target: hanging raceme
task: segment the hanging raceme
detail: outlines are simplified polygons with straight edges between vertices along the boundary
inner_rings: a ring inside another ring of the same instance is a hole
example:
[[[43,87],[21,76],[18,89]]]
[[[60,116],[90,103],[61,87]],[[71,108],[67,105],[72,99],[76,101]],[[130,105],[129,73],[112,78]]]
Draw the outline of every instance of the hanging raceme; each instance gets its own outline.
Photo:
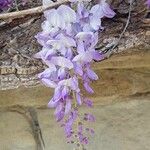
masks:
[[[87,8],[85,4],[87,2],[72,0],[69,5],[62,5],[55,9],[48,10],[43,13],[46,19],[42,24],[42,32],[38,33],[36,37],[38,41],[42,46],[42,50],[33,56],[39,58],[46,64],[48,68],[46,70],[39,74],[39,77],[46,86],[54,89],[54,94],[48,103],[48,107],[55,108],[54,114],[56,119],[64,129],[67,140],[78,143],[77,145],[82,145],[88,144],[89,139],[89,135],[93,135],[95,131],[91,128],[87,127],[88,123],[95,121],[95,117],[89,112],[81,115],[79,108],[82,104],[88,107],[92,107],[92,101],[87,98],[82,94],[79,86],[80,81],[83,85],[83,86],[88,93],[95,93],[90,85],[93,80],[97,80],[98,78],[97,74],[92,70],[91,65],[94,60],[99,61],[103,59],[103,55],[94,49],[98,41],[98,31],[103,28],[101,24],[101,19],[104,17],[112,18],[115,14],[114,12],[104,0],[90,8]],[[47,1],[43,1],[44,5],[46,5]],[[75,10],[71,7],[74,6]]]

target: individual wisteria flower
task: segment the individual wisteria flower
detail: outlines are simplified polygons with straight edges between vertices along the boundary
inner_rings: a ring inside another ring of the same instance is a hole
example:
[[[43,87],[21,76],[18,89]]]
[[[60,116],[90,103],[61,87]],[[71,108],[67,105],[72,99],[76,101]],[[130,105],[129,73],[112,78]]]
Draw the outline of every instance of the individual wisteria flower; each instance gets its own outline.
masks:
[[[0,0],[0,9],[4,9],[8,7],[9,7],[9,6],[12,2],[12,0]]]
[[[94,60],[99,61],[103,59],[103,54],[95,50],[95,47],[98,41],[98,31],[102,28],[101,23],[101,18],[106,17],[112,18],[115,14],[110,8],[108,4],[103,0],[98,4],[90,8],[86,8],[83,1],[77,0],[70,0],[76,6],[74,11],[71,7],[73,5],[62,5],[55,9],[48,10],[43,13],[46,19],[42,24],[42,32],[38,33],[36,37],[39,43],[42,47],[41,51],[33,56],[41,60],[47,65],[47,69],[38,75],[39,78],[45,86],[49,87],[54,89],[54,94],[48,103],[48,107],[55,108],[54,115],[56,119],[64,129],[65,134],[68,140],[73,140],[75,135],[77,140],[81,145],[88,144],[89,140],[88,134],[94,134],[94,130],[90,128],[84,126],[89,122],[95,122],[95,117],[90,113],[85,113],[83,117],[81,115],[79,111],[79,106],[84,105],[91,108],[93,104],[92,101],[84,97],[81,90],[79,85],[79,81],[81,82],[85,90],[89,93],[95,93],[91,86],[91,82],[94,80],[98,80],[98,75],[92,70],[91,65]],[[42,2],[45,5],[50,2],[46,0]],[[75,121],[79,127],[75,128],[74,129],[74,125]]]
[[[115,13],[110,7],[108,3],[106,3],[106,0],[100,0],[100,3],[92,7],[90,12],[93,14],[95,15],[93,16],[98,16],[100,18],[106,17],[110,18],[114,17]]]
[[[150,0],[147,0],[146,3],[150,9]]]

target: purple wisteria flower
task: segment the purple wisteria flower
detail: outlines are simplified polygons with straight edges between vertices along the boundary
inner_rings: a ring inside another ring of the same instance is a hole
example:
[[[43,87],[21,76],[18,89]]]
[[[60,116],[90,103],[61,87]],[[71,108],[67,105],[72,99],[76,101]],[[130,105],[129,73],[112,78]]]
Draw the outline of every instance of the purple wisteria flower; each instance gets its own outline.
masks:
[[[0,0],[0,9],[4,9],[8,7],[9,7],[9,6],[12,2],[12,0]]]
[[[147,0],[146,3],[150,9],[150,0]]]
[[[66,5],[62,5],[55,9],[48,10],[43,13],[46,19],[42,24],[42,31],[35,36],[42,47],[41,51],[34,55],[35,58],[41,59],[47,65],[47,69],[38,75],[39,78],[45,86],[49,87],[54,89],[54,94],[48,103],[48,107],[55,108],[54,116],[55,116],[57,122],[59,122],[64,129],[65,134],[68,139],[71,139],[74,133],[79,140],[81,144],[88,144],[89,137],[84,135],[85,130],[84,126],[84,122],[94,122],[95,118],[91,113],[87,113],[81,118],[78,110],[79,106],[83,104],[88,107],[92,107],[92,101],[84,97],[80,89],[79,82],[80,80],[87,92],[92,94],[94,91],[90,85],[93,80],[98,80],[98,75],[92,70],[91,65],[94,60],[99,61],[103,59],[103,55],[94,49],[98,41],[98,31],[102,28],[101,23],[101,18],[106,17],[112,18],[115,14],[110,8],[108,4],[103,0],[98,4],[90,8],[85,8],[84,1],[76,0],[70,0],[73,4],[77,6],[75,11],[70,7]],[[74,131],[73,126],[75,121],[77,121],[78,127],[78,131]],[[88,128],[88,132],[92,134],[94,133],[93,129]],[[50,3],[46,0],[42,2],[45,5]]]

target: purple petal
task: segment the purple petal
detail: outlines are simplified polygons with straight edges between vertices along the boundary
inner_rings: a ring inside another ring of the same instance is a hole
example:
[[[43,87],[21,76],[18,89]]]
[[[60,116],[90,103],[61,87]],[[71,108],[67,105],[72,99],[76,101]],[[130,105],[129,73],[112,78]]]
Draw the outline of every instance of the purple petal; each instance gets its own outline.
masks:
[[[43,0],[43,4],[42,2],[43,6],[47,7],[46,6],[51,4],[52,3],[54,2],[51,0]]]
[[[48,32],[48,33],[46,33],[43,31],[43,32],[38,33],[35,37],[40,45],[45,46],[46,46],[47,39],[48,41],[50,37],[49,38],[49,33],[48,35],[49,32],[47,30],[46,32]],[[45,22],[42,24],[43,25]]]
[[[69,48],[68,48],[65,54],[65,57],[69,59],[72,59],[73,55],[72,50]]]
[[[88,117],[89,121],[94,122],[95,122],[95,118],[92,114],[88,114]]]
[[[83,131],[83,126],[84,125],[80,124],[78,126],[78,132],[82,133]]]
[[[71,137],[72,135],[72,127],[70,125],[66,124],[64,128],[65,133],[67,138]]]
[[[40,59],[44,58],[48,50],[49,49],[43,49],[43,50],[33,55],[35,56],[32,57]]]
[[[84,86],[87,92],[92,93],[90,94],[94,93],[93,89],[91,88],[87,82],[86,83],[85,81]]]
[[[147,0],[146,4],[147,4],[150,9],[150,0]]]
[[[81,12],[84,12],[84,7],[83,3],[78,3],[77,8],[78,15],[82,18],[82,14],[84,14]]]
[[[64,113],[65,112],[62,111],[58,112],[56,115],[55,113],[56,120],[57,122],[61,121],[64,117]]]
[[[72,69],[73,67],[73,63],[69,60],[66,58],[59,56],[57,57],[52,57],[51,59],[51,63],[52,63],[61,67],[68,68],[68,69]]]
[[[12,2],[12,0],[0,0],[0,9],[4,9],[8,7],[9,7],[9,6]]]
[[[80,93],[76,93],[76,98],[78,105],[82,105],[82,101],[81,98]]]
[[[104,59],[104,57],[101,53],[97,51],[92,51],[94,52],[91,52],[94,60],[99,61]]]
[[[84,45],[85,44],[81,41],[78,41],[77,49],[78,53],[80,53],[85,52]]]
[[[53,81],[51,81],[51,80],[46,78],[42,78],[41,80],[44,85],[48,87],[54,88],[58,85]]]
[[[94,49],[94,48],[98,42],[99,38],[98,33],[96,32],[91,40],[91,44],[90,49]]]
[[[56,89],[55,87],[54,98],[53,96],[54,100],[55,102],[56,100],[56,102],[60,100],[62,97],[62,91],[61,87],[57,87]]]
[[[90,12],[94,15],[92,16],[98,16],[99,18],[103,18],[104,16],[110,18],[114,17],[115,13],[105,1],[106,0],[101,0],[100,4],[95,5],[92,7]]]
[[[93,57],[91,52],[87,51],[88,52],[81,53],[75,56],[72,61],[82,63],[80,62],[84,63],[83,62],[87,63],[92,61]]]
[[[74,69],[75,73],[79,74],[81,77],[83,74],[82,65],[79,63],[74,63]]]
[[[71,89],[77,92],[81,91],[80,90],[78,84],[78,79],[76,77],[72,77],[74,78],[71,78],[71,86],[70,84]]]
[[[56,108],[54,114],[58,114],[61,110],[62,112],[63,107],[63,103],[61,102],[60,101]]]
[[[66,99],[65,111],[65,115],[69,113],[71,110],[71,99],[67,98],[69,99]]]
[[[56,72],[56,68],[54,64],[49,65],[49,68],[48,68],[41,73],[38,74],[38,78],[41,78],[39,79],[44,78],[50,78],[50,77],[54,71],[55,72]]]
[[[104,16],[109,18],[113,18],[115,16],[115,12],[110,8],[109,3],[108,5],[105,1],[103,4],[103,8]]]
[[[64,86],[63,90],[62,91],[62,96],[64,99],[68,96],[69,92],[69,90],[67,86]]]
[[[55,108],[57,106],[58,102],[55,102],[53,99],[53,98],[49,101],[48,106],[50,108]]]
[[[94,36],[93,32],[79,32],[76,36],[77,39],[83,40],[91,38],[93,36]]]
[[[79,54],[75,56],[72,61],[75,62],[80,62],[81,60],[81,55]]]
[[[49,59],[47,60],[51,59],[51,57],[56,55],[56,50],[52,49],[49,49],[46,54],[44,58],[45,59]]]
[[[82,141],[83,144],[87,145],[89,142],[87,137],[84,137]]]
[[[84,99],[84,104],[88,107],[92,107],[93,106],[93,102],[91,100],[87,99],[85,101]]]
[[[95,133],[93,129],[90,129],[90,133],[93,135]]]
[[[64,5],[60,5],[62,6],[59,6],[58,10],[57,8],[59,15],[60,13],[61,19],[62,21],[63,19],[65,23],[75,23],[76,21],[76,15],[75,11],[68,6]]]
[[[64,29],[65,27],[65,23],[61,16],[56,9],[50,9],[52,10],[48,10],[44,12],[44,15],[49,22],[52,27],[54,27]]]
[[[95,122],[95,117],[91,114],[85,114],[84,119],[85,121],[94,122]]]
[[[74,39],[70,37],[64,35],[64,34],[60,34],[56,36],[56,39],[60,40],[60,42],[64,45],[66,46],[64,47],[76,47],[76,43]]]
[[[88,77],[93,80],[98,80],[98,76],[97,75],[94,71],[89,68],[88,67],[86,71],[88,76]]]
[[[58,78],[60,79],[64,79],[66,75],[66,72],[64,68],[60,68],[58,71]]]
[[[95,31],[99,30],[99,29],[101,26],[101,19],[100,21],[99,17],[95,16],[91,16],[93,17],[90,17],[90,24],[93,30],[94,28]]]

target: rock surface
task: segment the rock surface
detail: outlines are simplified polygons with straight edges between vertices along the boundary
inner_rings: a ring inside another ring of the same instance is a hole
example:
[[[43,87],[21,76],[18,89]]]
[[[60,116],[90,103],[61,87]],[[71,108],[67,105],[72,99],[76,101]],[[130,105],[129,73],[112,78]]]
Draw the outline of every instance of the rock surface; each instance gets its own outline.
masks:
[[[143,150],[149,150],[150,144],[150,103],[150,99],[145,98],[141,100],[132,99],[132,101],[120,102],[110,105],[101,106],[97,105],[93,109],[89,110],[96,116],[96,122],[92,125],[95,130],[95,136],[92,137],[89,145],[87,150]],[[5,112],[1,110],[0,115],[0,146],[1,150],[37,150],[36,143],[32,134],[32,130],[30,127],[30,125],[24,116],[12,111],[8,108],[4,110]],[[57,125],[53,117],[53,110],[43,109],[38,109],[36,110],[38,117],[39,123],[42,133],[43,139],[45,143],[45,150],[71,150],[73,145],[69,145],[65,142],[65,138],[64,138],[62,129]],[[85,112],[88,110],[85,108],[81,108],[81,112]],[[38,149],[39,150],[43,149]]]
[[[32,131],[29,124],[27,120],[23,115],[16,112],[4,111],[0,111],[0,140],[0,149],[3,150],[35,150],[36,148],[36,144],[33,136]]]
[[[95,104],[108,104],[114,101],[117,101],[118,98],[123,98],[121,97],[128,98],[134,96],[139,96],[150,93],[150,51],[148,50],[143,51],[145,50],[137,52],[139,51],[118,54],[113,56],[109,59],[105,60],[101,62],[96,62],[93,67],[97,73],[100,79],[97,81],[92,83],[92,87],[94,88],[95,92],[95,94],[86,96],[90,97],[94,100]],[[46,106],[53,93],[52,89],[47,88],[40,85],[36,87],[32,88],[31,87],[29,88],[21,87],[17,89],[4,90],[0,91],[0,107],[8,107],[17,105],[24,106],[34,106],[39,107]],[[1,82],[1,86],[5,87],[5,82]]]

